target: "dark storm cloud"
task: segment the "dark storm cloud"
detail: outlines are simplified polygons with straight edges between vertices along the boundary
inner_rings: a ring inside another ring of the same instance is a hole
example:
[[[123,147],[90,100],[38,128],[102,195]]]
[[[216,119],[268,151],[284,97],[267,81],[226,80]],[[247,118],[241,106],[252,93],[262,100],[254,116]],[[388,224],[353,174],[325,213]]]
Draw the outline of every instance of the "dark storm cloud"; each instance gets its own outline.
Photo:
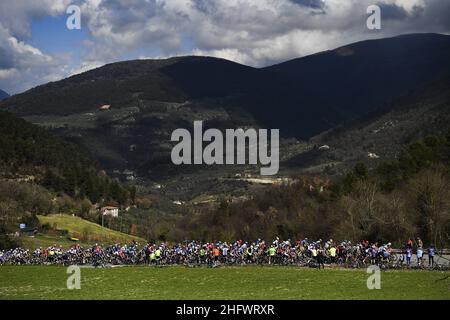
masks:
[[[14,53],[3,46],[3,44],[0,44],[0,69],[10,69],[14,67]]]
[[[408,18],[408,12],[402,7],[395,4],[394,4],[377,3],[381,10],[382,16],[383,19],[396,20],[400,20]]]
[[[292,2],[302,6],[318,9],[324,7],[324,1],[320,0],[289,0]]]
[[[446,0],[428,0],[425,8],[418,8],[420,19],[416,19],[417,27],[425,29],[429,29],[429,32],[437,32],[450,33],[450,1]]]

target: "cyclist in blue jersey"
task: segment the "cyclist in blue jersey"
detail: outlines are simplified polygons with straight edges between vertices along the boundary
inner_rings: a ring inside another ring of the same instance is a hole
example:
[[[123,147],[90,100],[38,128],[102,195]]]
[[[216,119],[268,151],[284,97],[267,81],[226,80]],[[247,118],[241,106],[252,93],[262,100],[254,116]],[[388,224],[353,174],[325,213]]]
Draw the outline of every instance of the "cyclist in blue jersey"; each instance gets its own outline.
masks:
[[[406,263],[407,267],[409,267],[411,263],[412,252],[412,248],[409,246],[407,246],[406,249]]]
[[[434,257],[436,253],[436,250],[433,244],[431,244],[428,250],[429,264],[430,267],[433,267],[434,263]]]

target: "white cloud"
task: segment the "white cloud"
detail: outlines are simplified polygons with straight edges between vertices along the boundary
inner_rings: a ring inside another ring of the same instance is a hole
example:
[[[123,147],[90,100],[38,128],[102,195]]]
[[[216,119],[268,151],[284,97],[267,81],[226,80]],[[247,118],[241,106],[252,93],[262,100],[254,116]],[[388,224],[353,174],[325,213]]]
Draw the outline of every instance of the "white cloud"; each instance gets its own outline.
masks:
[[[58,79],[66,75],[65,70],[65,64],[69,61],[61,56],[54,56],[46,54],[39,49],[27,43],[27,39],[31,37],[30,27],[32,19],[47,16],[54,16],[64,12],[69,0],[44,0],[39,2],[30,0],[12,1],[0,1],[0,88],[10,93],[16,93],[30,88],[38,84]]]
[[[256,66],[264,65],[271,62],[297,57],[364,39],[396,35],[409,32],[425,31],[423,23],[419,31],[415,26],[421,19],[417,16],[418,8],[426,9],[429,4],[444,3],[444,0],[380,0],[325,0],[321,3],[317,1],[291,0],[213,0],[209,1],[193,0],[170,0],[118,1],[87,1],[82,8],[87,16],[87,24],[95,39],[95,43],[86,58],[111,62],[135,50],[159,51],[158,56],[168,56],[183,53],[203,54],[221,57]],[[376,32],[366,30],[366,7],[375,3],[396,6],[415,18],[391,22],[382,31]],[[430,25],[429,29],[437,32],[437,28]],[[447,32],[443,25],[440,32]],[[187,38],[190,45],[185,44]]]
[[[0,24],[0,88],[10,93],[16,93],[30,88],[38,84],[59,79],[67,75],[64,70],[66,62],[68,64],[67,58],[62,56],[53,56],[45,54],[38,49],[20,40],[13,36]]]
[[[0,79],[6,79],[10,78],[18,73],[18,70],[15,68],[11,68],[7,69],[0,69]]]
[[[68,76],[72,76],[78,74],[97,68],[102,66],[105,64],[101,61],[90,61],[88,62],[82,62],[78,67],[70,69]]]
[[[31,36],[30,29],[30,25],[33,18],[41,18],[47,16],[54,16],[60,14],[65,11],[71,0],[41,0],[37,1],[33,0],[2,0],[0,3],[0,23],[10,31],[10,33],[17,37]]]
[[[55,79],[84,71],[103,64],[128,58],[149,57],[167,57],[175,55],[191,54],[216,56],[255,66],[261,66],[333,48],[356,41],[415,32],[435,32],[448,33],[450,29],[450,1],[443,0],[249,0],[45,0],[37,2],[30,0],[2,0],[0,4],[0,73],[0,86],[16,92],[51,78]],[[82,50],[82,61],[79,66],[70,66],[70,57],[60,57],[48,54],[22,40],[30,35],[30,20],[48,15],[65,14],[65,9],[70,2],[78,3],[81,7],[82,27],[89,31],[90,38],[85,41]],[[366,27],[366,7],[373,4],[381,5],[386,14],[382,31],[369,31]]]

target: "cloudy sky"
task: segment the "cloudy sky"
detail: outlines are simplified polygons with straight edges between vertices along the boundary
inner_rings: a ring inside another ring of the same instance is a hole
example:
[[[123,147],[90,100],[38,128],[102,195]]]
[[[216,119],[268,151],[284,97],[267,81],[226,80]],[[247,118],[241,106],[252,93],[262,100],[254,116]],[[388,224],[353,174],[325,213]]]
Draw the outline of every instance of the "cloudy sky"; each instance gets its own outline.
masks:
[[[60,79],[110,62],[140,58],[159,58],[190,54],[216,56],[259,67],[333,48],[356,41],[417,32],[450,33],[450,1],[446,0],[0,0],[0,88],[12,94],[21,92],[40,84]],[[382,30],[367,30],[367,7],[373,3],[381,7]],[[70,30],[66,28],[67,9],[73,3],[81,8],[81,30]]]

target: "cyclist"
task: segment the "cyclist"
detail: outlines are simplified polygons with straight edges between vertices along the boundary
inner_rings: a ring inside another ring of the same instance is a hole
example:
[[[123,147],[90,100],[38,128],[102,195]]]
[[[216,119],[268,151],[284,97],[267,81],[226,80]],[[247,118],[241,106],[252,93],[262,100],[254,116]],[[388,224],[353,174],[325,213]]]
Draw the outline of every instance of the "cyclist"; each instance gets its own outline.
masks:
[[[423,243],[422,241],[418,236],[417,241],[417,251],[416,253],[418,262],[418,266],[420,266],[422,265],[423,255]]]
[[[151,252],[149,256],[150,260],[150,264],[155,264],[156,262],[156,257],[155,252]]]
[[[206,259],[206,251],[204,247],[205,246],[201,247],[199,251],[200,263],[204,263]]]
[[[159,246],[158,248],[155,252],[156,264],[159,265],[161,261],[161,249]]]
[[[323,249],[319,248],[317,251],[317,256],[318,268],[320,271],[321,265],[324,270],[324,262],[325,258]]]
[[[219,259],[220,252],[218,248],[216,247],[214,247],[213,251],[214,259],[215,263],[217,263]]]
[[[247,262],[251,263],[253,258],[253,246],[251,245],[247,247],[246,252],[246,257]]]
[[[434,266],[434,258],[436,251],[436,250],[433,244],[431,244],[428,250],[429,262],[429,266],[432,267]]]
[[[327,251],[329,251],[329,255],[332,263],[334,263],[336,260],[337,251],[335,246],[333,246]]]
[[[407,267],[409,267],[411,263],[412,252],[412,248],[408,245],[406,248],[406,252],[405,250],[406,256],[406,263]]]
[[[318,252],[315,246],[313,246],[310,251],[311,251],[311,255],[314,260],[316,260],[317,263],[318,261]]]
[[[403,252],[400,252],[398,260],[398,263],[400,267],[403,265],[404,257]]]
[[[223,262],[226,262],[228,257],[229,248],[227,244],[228,243],[225,243],[222,248],[222,256]]]
[[[269,259],[269,265],[270,265],[275,256],[276,252],[276,250],[274,246],[273,245],[268,249]]]

